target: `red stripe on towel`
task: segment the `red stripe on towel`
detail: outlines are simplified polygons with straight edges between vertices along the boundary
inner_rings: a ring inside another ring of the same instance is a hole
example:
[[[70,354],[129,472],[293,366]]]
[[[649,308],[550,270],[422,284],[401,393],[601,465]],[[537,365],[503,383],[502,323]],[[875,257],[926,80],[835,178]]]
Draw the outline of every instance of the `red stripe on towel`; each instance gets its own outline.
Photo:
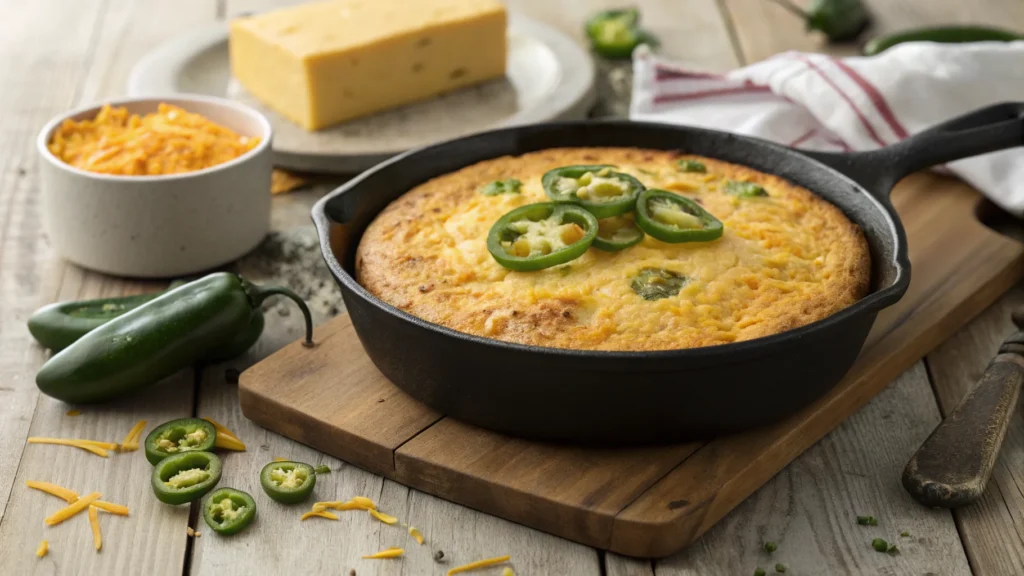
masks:
[[[793,57],[805,63],[809,68],[815,72],[840,95],[842,99],[846,101],[860,121],[871,139],[875,141],[881,148],[887,145],[879,136],[864,114],[859,109],[849,95],[845,92],[830,78],[812,61],[808,58],[800,54],[793,54]]]
[[[765,92],[770,90],[767,86],[742,86],[686,93],[673,93],[656,95],[653,100],[655,104],[707,98],[712,97],[744,93],[761,92]]]
[[[840,60],[832,58],[831,60],[836,66],[848,76],[863,90],[882,117],[897,136],[901,139],[906,139],[909,135],[907,131],[898,120],[885,98],[875,86],[844,62]]]

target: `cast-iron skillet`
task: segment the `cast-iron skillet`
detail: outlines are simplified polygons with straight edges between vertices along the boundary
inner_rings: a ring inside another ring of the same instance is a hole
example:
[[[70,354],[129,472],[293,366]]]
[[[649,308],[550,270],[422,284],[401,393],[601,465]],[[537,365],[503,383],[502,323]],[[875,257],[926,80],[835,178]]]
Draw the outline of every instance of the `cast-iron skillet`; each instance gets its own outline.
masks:
[[[339,284],[350,318],[367,353],[383,374],[404,391],[439,412],[485,428],[535,439],[610,444],[671,442],[744,430],[780,420],[823,395],[841,379],[858,355],[877,313],[900,299],[908,287],[910,271],[904,230],[888,197],[893,185],[906,174],[937,164],[1024,144],[1024,104],[1002,104],[967,114],[880,150],[846,154],[802,152],[757,139],[697,128],[622,121],[541,124],[509,128],[474,135],[408,152],[378,165],[325,196],[312,210],[326,263]],[[871,293],[842,312],[800,328],[759,339],[703,348],[647,352],[584,351],[518,345],[457,332],[413,316],[374,297],[354,280],[354,253],[364,229],[386,205],[421,182],[486,159],[556,147],[617,146],[675,150],[725,160],[775,174],[815,192],[838,207],[864,230],[872,257]]]

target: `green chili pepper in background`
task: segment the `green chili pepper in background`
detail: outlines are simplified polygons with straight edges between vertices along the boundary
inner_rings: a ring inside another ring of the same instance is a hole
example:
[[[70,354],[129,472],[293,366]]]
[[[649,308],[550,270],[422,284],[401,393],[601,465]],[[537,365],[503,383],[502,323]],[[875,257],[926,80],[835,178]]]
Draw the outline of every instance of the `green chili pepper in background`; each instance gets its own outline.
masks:
[[[183,418],[167,422],[156,427],[148,434],[144,444],[146,458],[151,464],[155,465],[165,458],[173,454],[192,451],[213,451],[216,440],[216,430],[212,423],[205,420],[193,418]]]
[[[155,466],[152,473],[152,487],[157,498],[162,502],[174,505],[183,504],[200,498],[212,489],[220,480],[222,471],[222,462],[215,454],[208,452],[182,452],[166,457]]]
[[[691,199],[664,190],[648,189],[640,194],[636,207],[636,218],[638,226],[649,235],[664,242],[675,243],[712,241],[723,235],[723,223]]]
[[[873,39],[867,42],[863,48],[863,54],[869,56],[875,55],[901,43],[908,42],[925,41],[943,43],[965,43],[987,41],[1001,41],[1006,42],[1024,39],[1024,35],[1012,31],[980,26],[947,26],[943,27],[924,28],[909,30]]]
[[[768,541],[763,544],[763,550],[770,554],[777,550],[777,543],[770,541]]]
[[[757,567],[754,572],[754,576],[766,576],[766,572],[763,568]]]
[[[534,271],[566,263],[583,255],[593,242],[597,234],[599,225],[594,215],[578,206],[552,203],[536,203],[517,208],[500,217],[489,231],[487,242],[488,249],[494,259],[504,267],[518,271]]]
[[[877,519],[872,516],[857,516],[856,519],[858,525],[867,526],[877,526],[878,524]]]
[[[682,172],[695,173],[706,173],[707,171],[706,166],[701,162],[689,159],[681,159],[676,162],[677,169]]]
[[[778,563],[775,566],[775,572],[778,573],[785,573],[786,571],[786,567],[784,564]]]
[[[257,287],[233,273],[214,273],[160,296],[90,332],[48,360],[37,373],[36,382],[41,391],[57,399],[74,403],[101,402],[156,382],[169,375],[202,359],[210,350],[231,340],[250,325],[253,311],[269,296],[279,294],[287,296],[299,305],[306,323],[306,344],[312,346],[312,320],[308,307],[295,293],[282,287]]]
[[[635,217],[628,214],[599,220],[598,221],[598,232],[592,244],[597,249],[610,252],[619,251],[637,244],[644,239],[644,232],[636,225]]]
[[[631,175],[615,171],[612,165],[574,165],[557,168],[545,173],[542,178],[542,184],[547,196],[557,203],[566,203],[579,205],[599,219],[620,215],[633,210],[637,195],[646,188],[641,182]]]
[[[302,502],[309,498],[316,483],[316,473],[312,466],[299,462],[281,461],[268,463],[260,472],[260,480],[262,488],[275,501],[286,504],[294,504]]]
[[[584,29],[595,52],[602,57],[613,59],[623,59],[630,58],[633,51],[638,45],[645,43],[655,47],[658,43],[656,37],[639,27],[640,15],[638,10],[634,8],[601,11],[587,20]]]
[[[638,295],[647,300],[656,300],[676,295],[688,281],[687,277],[672,271],[659,268],[643,268],[631,282],[631,289]]]
[[[252,522],[256,514],[256,504],[254,500],[248,493],[231,488],[220,488],[213,492],[204,506],[204,520],[216,533],[227,536],[235,534],[243,530]]]
[[[54,303],[36,310],[28,320],[28,328],[33,337],[43,346],[54,351],[58,351],[68,346],[90,331],[125,313],[146,303],[166,292],[185,284],[185,281],[175,281],[163,292],[99,299]]]
[[[872,540],[871,544],[874,550],[878,552],[887,552],[889,545],[884,539],[876,538]]]
[[[764,197],[770,196],[764,187],[758,184],[750,182],[730,181],[726,182],[723,191],[728,194],[743,198]]]
[[[772,0],[777,4],[805,20],[808,30],[817,30],[825,34],[831,42],[841,42],[855,39],[868,25],[870,21],[870,15],[860,0],[816,0],[805,10],[794,4],[789,0]]]
[[[493,181],[481,187],[479,191],[482,195],[489,196],[493,196],[503,194],[518,194],[521,192],[522,182],[517,179],[514,178],[510,179]]]

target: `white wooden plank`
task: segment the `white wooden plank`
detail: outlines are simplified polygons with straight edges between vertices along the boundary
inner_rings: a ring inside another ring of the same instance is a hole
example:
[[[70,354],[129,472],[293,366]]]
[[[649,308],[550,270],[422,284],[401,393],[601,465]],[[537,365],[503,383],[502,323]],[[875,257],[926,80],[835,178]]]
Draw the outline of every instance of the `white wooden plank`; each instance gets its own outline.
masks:
[[[855,574],[918,575],[928,573],[951,575],[971,574],[950,511],[926,509],[913,501],[903,490],[898,479],[908,459],[940,419],[922,362],[916,364],[861,410],[791,464],[688,549],[655,565],[655,573],[661,576],[752,574],[758,566],[772,573],[777,562],[786,565],[788,574]],[[902,553],[894,556],[872,550],[871,540],[879,537],[897,545]],[[857,515],[871,515],[878,519],[878,527],[858,526]],[[771,555],[761,549],[765,541],[774,541],[779,549]],[[901,531],[908,531],[910,537],[900,537]]]

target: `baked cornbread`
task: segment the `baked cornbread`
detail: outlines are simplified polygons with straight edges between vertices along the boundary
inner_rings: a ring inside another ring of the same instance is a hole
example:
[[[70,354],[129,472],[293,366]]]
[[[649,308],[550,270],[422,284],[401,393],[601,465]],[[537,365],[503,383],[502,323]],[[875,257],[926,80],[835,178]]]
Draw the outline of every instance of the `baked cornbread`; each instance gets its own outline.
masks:
[[[524,344],[559,348],[631,351],[692,348],[752,339],[789,330],[822,319],[854,303],[866,294],[870,279],[870,254],[862,232],[833,205],[784,179],[735,164],[665,151],[619,148],[563,148],[485,161],[421,184],[390,204],[366,229],[356,253],[357,280],[378,298],[423,319],[469,334]],[[664,243],[647,235],[641,243],[616,253],[592,249],[569,263],[538,271],[516,272],[499,265],[489,253],[485,241],[493,223],[515,207],[547,201],[540,177],[553,168],[577,164],[610,164],[640,180],[646,187],[666,189],[694,199],[725,224],[722,238],[710,242]],[[649,299],[633,287],[635,279],[659,270],[685,281],[674,295]],[[767,197],[743,197],[725,192],[728,181],[757,183],[767,191]],[[485,194],[480,191],[491,182],[515,178],[522,182],[517,193]],[[682,158],[702,162],[707,172],[684,172],[676,163]]]

